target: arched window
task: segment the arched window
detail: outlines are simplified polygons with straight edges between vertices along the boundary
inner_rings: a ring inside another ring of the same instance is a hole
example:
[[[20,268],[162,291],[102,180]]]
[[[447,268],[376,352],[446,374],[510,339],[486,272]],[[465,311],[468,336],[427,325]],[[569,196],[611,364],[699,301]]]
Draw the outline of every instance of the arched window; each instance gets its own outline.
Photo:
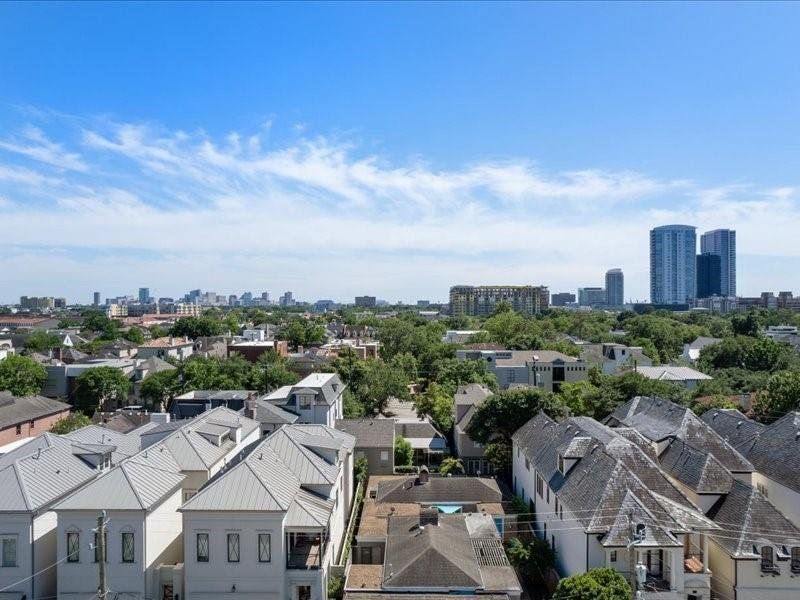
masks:
[[[761,556],[761,570],[769,572],[774,570],[774,552],[772,547],[766,545],[761,548],[760,552]]]

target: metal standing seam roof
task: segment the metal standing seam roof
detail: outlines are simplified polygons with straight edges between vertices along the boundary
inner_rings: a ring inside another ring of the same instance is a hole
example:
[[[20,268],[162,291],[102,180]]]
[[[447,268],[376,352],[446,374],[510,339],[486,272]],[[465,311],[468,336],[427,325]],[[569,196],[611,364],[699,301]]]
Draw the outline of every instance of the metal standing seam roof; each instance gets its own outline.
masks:
[[[263,440],[239,462],[208,483],[181,507],[180,511],[274,511],[287,512],[286,526],[307,527],[327,526],[333,506],[333,502],[301,487],[305,485],[334,485],[344,461],[334,465],[312,450],[321,440],[325,441],[325,450],[353,449],[354,440],[351,436],[324,426],[307,426],[285,425]],[[336,447],[331,449],[331,440]]]
[[[152,428],[156,427],[156,423],[149,422],[127,433],[123,433],[95,424],[90,425],[68,433],[65,437],[81,444],[96,444],[106,446],[112,446],[116,449],[112,453],[112,462],[118,464],[138,452],[141,448],[141,436]]]
[[[681,366],[663,365],[665,366],[637,366],[636,371],[648,378],[656,380],[675,381],[712,380],[711,376],[696,370],[689,367]]]
[[[73,450],[73,443],[64,437],[47,433],[5,455],[0,470],[0,512],[30,512],[39,510],[95,477],[98,473],[97,469],[79,457]]]
[[[289,424],[294,423],[298,420],[299,416],[265,400],[256,400],[256,420],[263,424]]]
[[[102,508],[113,510],[149,510],[178,488],[185,477],[183,471],[204,470],[223,459],[235,446],[235,442],[228,440],[218,447],[202,435],[202,429],[208,429],[214,436],[228,432],[231,426],[246,426],[248,434],[258,428],[258,424],[224,407],[218,407],[201,415],[195,419],[186,421],[159,442],[149,445],[56,505],[56,510],[88,510]],[[214,460],[207,466],[206,460]]]

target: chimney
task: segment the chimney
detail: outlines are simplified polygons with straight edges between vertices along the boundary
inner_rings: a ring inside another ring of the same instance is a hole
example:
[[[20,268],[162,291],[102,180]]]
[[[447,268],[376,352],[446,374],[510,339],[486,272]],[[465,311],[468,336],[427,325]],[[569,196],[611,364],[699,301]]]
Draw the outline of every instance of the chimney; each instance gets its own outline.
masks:
[[[418,483],[421,485],[429,483],[429,471],[427,466],[423,465],[420,469],[418,479]]]
[[[438,520],[439,512],[436,507],[422,507],[420,510],[419,522],[420,528],[428,525],[438,526]]]

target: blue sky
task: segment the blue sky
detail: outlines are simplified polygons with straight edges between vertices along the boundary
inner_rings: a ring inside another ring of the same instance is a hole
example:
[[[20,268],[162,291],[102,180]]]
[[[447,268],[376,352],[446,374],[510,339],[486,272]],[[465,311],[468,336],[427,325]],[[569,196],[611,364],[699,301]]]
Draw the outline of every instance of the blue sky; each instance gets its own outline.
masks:
[[[21,294],[60,294],[86,301],[94,288],[111,297],[148,285],[157,295],[176,295],[196,286],[227,293],[293,290],[298,297],[347,299],[368,292],[389,299],[443,298],[453,283],[544,283],[556,292],[601,283],[606,268],[624,268],[628,298],[648,297],[647,229],[655,225],[686,221],[700,228],[733,227],[739,232],[739,293],[755,294],[764,289],[799,289],[798,258],[800,151],[800,6],[785,4],[322,4],[24,4],[0,4],[0,215],[0,246],[6,259],[0,301],[13,301]]]

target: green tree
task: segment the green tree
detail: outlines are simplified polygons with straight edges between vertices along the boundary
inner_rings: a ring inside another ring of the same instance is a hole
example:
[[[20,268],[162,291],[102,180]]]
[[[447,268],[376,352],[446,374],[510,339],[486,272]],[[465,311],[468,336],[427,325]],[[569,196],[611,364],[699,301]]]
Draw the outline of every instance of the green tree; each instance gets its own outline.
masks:
[[[555,395],[540,388],[526,388],[522,389],[504,390],[491,396],[479,405],[470,421],[467,432],[472,439],[480,443],[487,444],[493,441],[501,441],[510,445],[511,438],[518,428],[529,420],[539,412],[544,411],[552,417],[559,417],[566,414],[566,408],[560,402]]]
[[[127,340],[136,344],[142,344],[145,340],[142,330],[136,327],[131,327],[128,331],[124,333],[123,337]]]
[[[152,339],[156,339],[167,336],[168,331],[159,325],[153,325],[149,327],[149,329]]]
[[[723,395],[712,395],[710,398],[702,402],[694,401],[690,407],[695,414],[699,416],[705,412],[713,408],[726,409],[740,409],[739,403],[735,400]]]
[[[463,463],[460,459],[451,457],[444,458],[439,466],[439,472],[444,475],[448,475],[452,473],[458,474],[462,474],[466,471],[464,471]]]
[[[91,419],[84,414],[79,412],[74,412],[56,422],[50,430],[51,433],[58,434],[66,434],[86,426],[91,425]]]
[[[61,346],[61,341],[58,335],[39,330],[31,333],[25,340],[25,349],[30,352],[43,352]]]
[[[439,430],[445,433],[449,432],[453,424],[453,396],[449,390],[438,384],[432,382],[424,392],[414,397],[414,405],[419,417],[428,416]]]
[[[731,325],[733,332],[737,335],[756,337],[760,335],[761,326],[757,313],[751,310],[744,314],[736,314],[731,319]]]
[[[622,401],[620,395],[608,388],[598,387],[588,380],[578,381],[578,382],[562,384],[558,397],[569,410],[570,414],[574,416],[588,416],[600,420],[612,412]]]
[[[250,387],[261,392],[266,392],[282,386],[295,384],[300,378],[288,368],[286,359],[274,352],[266,352],[259,357],[252,371]]]
[[[497,440],[497,441],[486,444],[484,454],[485,458],[490,462],[497,473],[508,473],[512,465],[512,447],[510,443],[504,440]]]
[[[179,377],[179,371],[176,369],[171,369],[149,374],[142,382],[140,388],[140,397],[148,407],[157,409],[161,407],[168,407],[174,397],[183,391]]]
[[[121,370],[111,367],[97,367],[86,370],[76,378],[74,392],[77,405],[84,414],[90,415],[99,409],[109,408],[113,405],[125,404],[130,387],[130,382],[128,378]]]
[[[509,560],[517,569],[532,588],[537,589],[546,589],[550,573],[555,567],[556,553],[547,541],[534,535],[528,539],[513,538],[506,544],[506,549]]]
[[[44,366],[27,357],[16,355],[10,355],[4,360],[0,362],[0,391],[8,391],[17,396],[29,396],[39,394],[47,379],[47,373]]]
[[[412,464],[413,456],[413,449],[409,441],[400,436],[395,436],[394,453],[395,466],[408,466]]]
[[[205,314],[199,317],[191,316],[179,318],[169,330],[170,335],[181,337],[187,337],[194,339],[201,337],[217,336],[222,333],[224,327],[221,321],[211,314]]]
[[[561,579],[551,600],[629,600],[632,595],[631,589],[628,583],[622,575],[612,568],[597,568],[584,573]]]
[[[427,379],[438,384],[447,389],[450,394],[455,394],[458,386],[473,383],[484,384],[492,390],[497,390],[497,384],[496,377],[488,369],[484,361],[477,360],[459,360],[455,358],[448,357],[435,360],[431,365]]]
[[[789,411],[793,411],[800,407],[800,371],[782,371],[771,376],[764,390],[758,394],[755,404],[754,410],[764,422],[771,422],[779,418]]]
[[[112,340],[119,337],[119,323],[113,319],[109,318],[106,314],[96,309],[92,309],[84,312],[82,315],[83,321],[83,328],[98,333],[106,340]]]
[[[290,346],[296,349],[300,346],[311,346],[321,343],[325,338],[325,328],[317,321],[298,317],[291,320],[288,325],[281,330],[279,337],[288,342]]]

